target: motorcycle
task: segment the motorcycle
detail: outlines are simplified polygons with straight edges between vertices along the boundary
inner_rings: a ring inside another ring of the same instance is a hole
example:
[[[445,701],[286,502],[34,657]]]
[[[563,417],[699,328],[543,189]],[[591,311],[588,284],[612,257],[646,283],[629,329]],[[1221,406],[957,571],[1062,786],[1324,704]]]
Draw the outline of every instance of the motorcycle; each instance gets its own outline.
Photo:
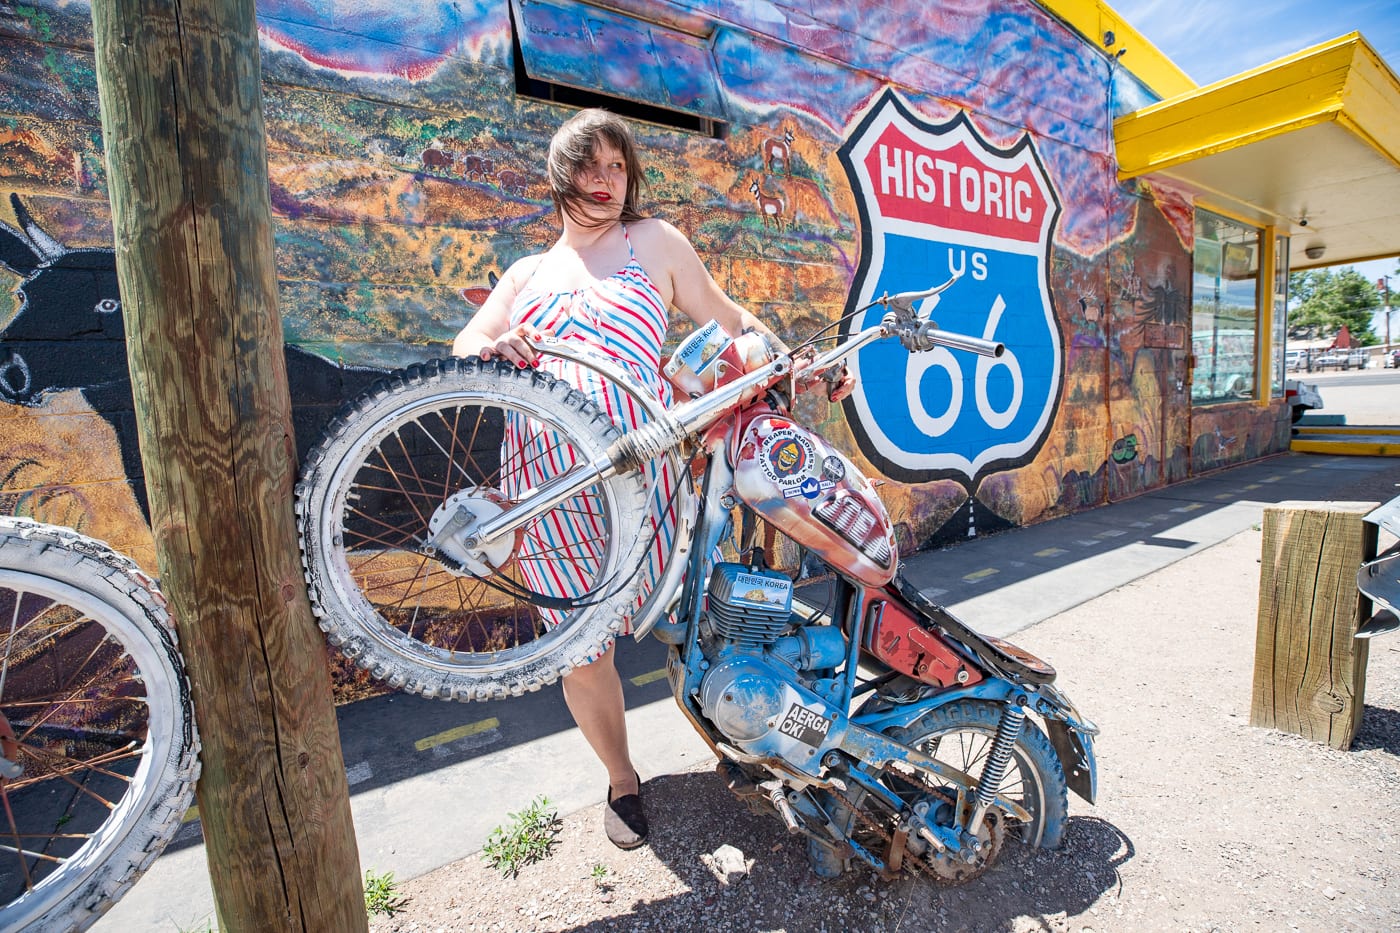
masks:
[[[1091,803],[1096,799],[1095,728],[1054,685],[1054,668],[1007,641],[979,633],[900,576],[892,522],[873,485],[850,459],[792,418],[797,386],[835,377],[845,358],[877,340],[898,340],[911,354],[947,348],[998,357],[1002,344],[941,330],[928,316],[956,277],[934,289],[884,296],[852,314],[883,306],[883,319],[821,352],[773,353],[753,334],[733,340],[712,322],[683,341],[664,369],[682,402],[665,409],[612,362],[546,335],[534,345],[615,386],[607,402],[645,413],[640,428],[623,433],[586,396],[546,373],[474,358],[433,361],[404,371],[348,406],[307,460],[297,491],[298,524],[313,607],[330,642],[391,687],[446,699],[491,699],[538,689],[604,651],[624,625],[667,643],[669,685],[680,709],[718,758],[717,771],[733,794],[804,838],[814,871],[832,878],[858,861],[889,877],[915,869],[945,883],[967,882],[994,865],[1008,837],[1049,848],[1062,841],[1070,789]],[[813,598],[790,574],[774,568],[771,535],[757,538],[757,518],[830,570],[826,598]]]

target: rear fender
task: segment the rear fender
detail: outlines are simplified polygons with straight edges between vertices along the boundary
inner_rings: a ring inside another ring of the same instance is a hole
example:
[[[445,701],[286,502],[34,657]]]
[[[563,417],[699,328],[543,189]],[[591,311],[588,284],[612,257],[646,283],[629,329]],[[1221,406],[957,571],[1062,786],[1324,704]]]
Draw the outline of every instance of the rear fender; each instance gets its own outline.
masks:
[[[1023,705],[1040,716],[1059,759],[1069,788],[1092,805],[1095,801],[1097,790],[1097,770],[1092,738],[1099,732],[1097,726],[1082,716],[1059,690],[1048,684],[1033,688],[1019,686],[998,678],[990,678],[973,686],[945,691],[921,701],[903,705],[877,714],[852,716],[852,721],[869,730],[883,732],[896,727],[906,727],[930,710],[965,698]]]
[[[1069,788],[1091,805],[1096,802],[1097,774],[1092,735],[1074,729],[1062,720],[1046,718],[1045,722],[1048,736],[1060,762]]]

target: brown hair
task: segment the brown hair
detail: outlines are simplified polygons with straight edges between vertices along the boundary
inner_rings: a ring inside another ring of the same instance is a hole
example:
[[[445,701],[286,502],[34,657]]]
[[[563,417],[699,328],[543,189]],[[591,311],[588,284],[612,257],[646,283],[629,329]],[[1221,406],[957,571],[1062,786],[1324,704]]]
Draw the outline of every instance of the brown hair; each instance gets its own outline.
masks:
[[[590,223],[574,208],[590,199],[576,184],[575,177],[594,157],[596,147],[600,139],[621,152],[627,173],[627,186],[620,220],[625,224],[643,219],[638,209],[642,172],[636,145],[627,124],[619,117],[605,110],[592,108],[580,111],[560,126],[550,142],[546,167],[551,194],[557,211],[569,211],[571,217],[584,223]]]

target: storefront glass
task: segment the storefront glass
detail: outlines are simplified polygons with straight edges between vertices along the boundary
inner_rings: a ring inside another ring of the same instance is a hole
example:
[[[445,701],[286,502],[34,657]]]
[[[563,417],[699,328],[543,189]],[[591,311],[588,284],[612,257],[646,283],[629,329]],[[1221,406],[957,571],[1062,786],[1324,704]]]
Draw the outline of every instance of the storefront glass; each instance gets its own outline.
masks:
[[[1273,398],[1284,397],[1285,381],[1287,377],[1285,352],[1286,346],[1290,239],[1285,236],[1276,236],[1275,241],[1273,286],[1274,290],[1273,305],[1272,366],[1271,393]]]
[[[1255,398],[1258,375],[1260,230],[1198,208],[1195,213],[1192,344],[1195,359],[1191,398],[1196,405]]]

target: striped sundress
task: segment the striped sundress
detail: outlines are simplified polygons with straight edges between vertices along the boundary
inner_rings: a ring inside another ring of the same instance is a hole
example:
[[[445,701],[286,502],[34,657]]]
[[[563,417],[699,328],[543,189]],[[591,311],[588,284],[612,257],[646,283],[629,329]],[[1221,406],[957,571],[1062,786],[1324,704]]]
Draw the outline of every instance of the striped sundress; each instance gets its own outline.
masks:
[[[584,288],[562,293],[525,287],[517,294],[510,316],[510,327],[525,325],[563,340],[581,342],[628,371],[645,391],[668,407],[672,400],[669,384],[661,374],[661,350],[668,321],[665,303],[655,285],[637,261],[624,225],[630,260],[621,270]],[[597,503],[582,494],[528,527],[518,549],[522,574],[532,590],[554,596],[582,597],[602,582],[610,589],[622,580],[600,581],[596,579],[606,535],[637,535],[648,547],[639,604],[658,579],[673,539],[675,522],[671,502],[675,479],[668,467],[651,464],[644,473],[650,502],[644,529],[601,528]],[[559,436],[523,416],[508,423],[502,460],[507,464],[502,491],[510,497],[572,467],[572,457],[558,448]],[[648,420],[630,397],[593,371],[549,354],[540,356],[540,369],[566,382],[592,400],[619,428],[629,431]],[[552,628],[568,617],[565,612],[540,608],[544,624]],[[622,632],[630,633],[630,617]],[[622,578],[633,571],[624,567]]]

